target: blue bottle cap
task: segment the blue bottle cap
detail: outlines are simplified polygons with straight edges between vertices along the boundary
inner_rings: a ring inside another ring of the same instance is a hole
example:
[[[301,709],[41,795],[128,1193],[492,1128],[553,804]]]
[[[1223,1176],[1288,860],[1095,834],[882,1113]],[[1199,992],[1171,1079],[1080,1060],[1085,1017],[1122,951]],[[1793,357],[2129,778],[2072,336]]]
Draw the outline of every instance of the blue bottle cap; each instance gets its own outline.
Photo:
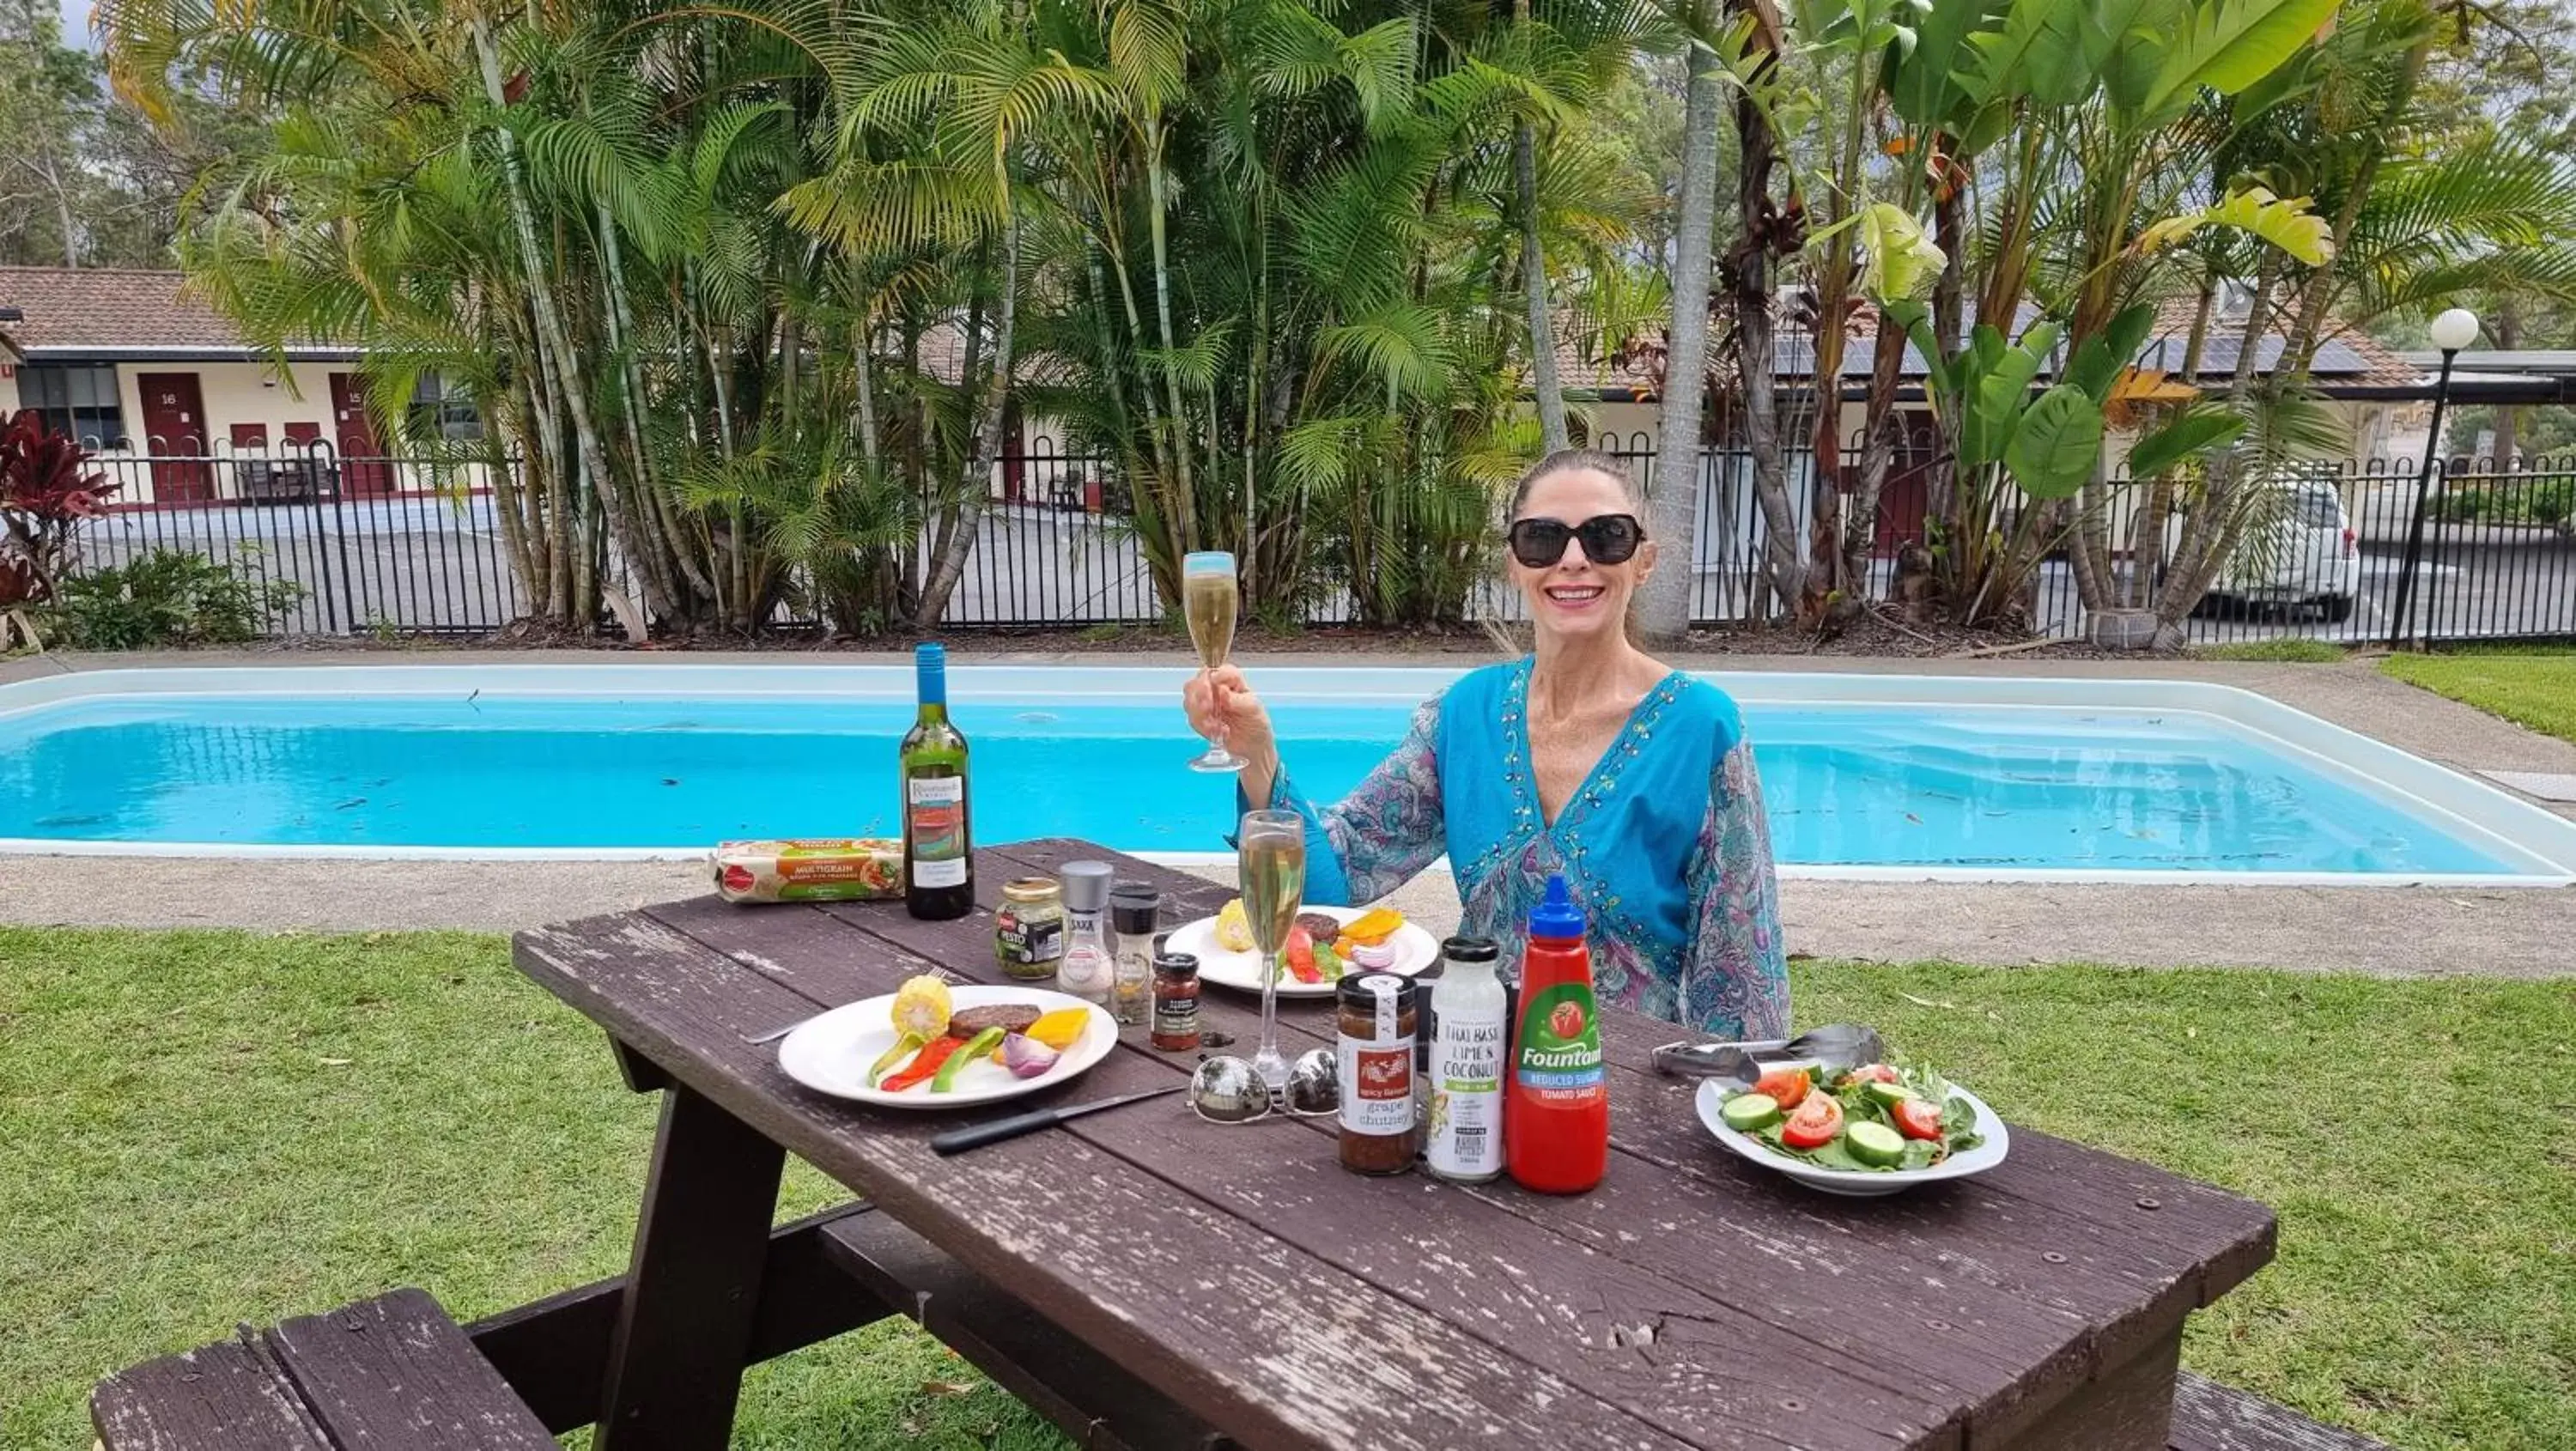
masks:
[[[1585,914],[1574,904],[1564,876],[1552,873],[1548,880],[1543,901],[1531,911],[1529,918],[1529,935],[1534,939],[1570,940],[1584,938],[1587,924]]]
[[[918,666],[928,668],[944,668],[945,660],[945,646],[938,643],[921,643],[916,646],[916,662]]]

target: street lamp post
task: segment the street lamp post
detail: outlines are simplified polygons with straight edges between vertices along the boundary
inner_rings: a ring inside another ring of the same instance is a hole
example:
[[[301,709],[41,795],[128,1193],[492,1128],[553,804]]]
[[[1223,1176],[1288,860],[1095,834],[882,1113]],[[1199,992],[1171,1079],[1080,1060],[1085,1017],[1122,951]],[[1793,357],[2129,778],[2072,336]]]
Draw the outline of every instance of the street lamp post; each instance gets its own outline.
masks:
[[[2477,338],[2480,324],[2475,314],[2464,308],[2450,308],[2439,315],[2430,326],[2431,338],[2441,355],[2432,417],[2423,455],[2388,641],[2389,649],[2396,650],[2415,635],[2414,606],[2416,581],[2437,449],[2441,447],[2443,425],[2455,356]]]

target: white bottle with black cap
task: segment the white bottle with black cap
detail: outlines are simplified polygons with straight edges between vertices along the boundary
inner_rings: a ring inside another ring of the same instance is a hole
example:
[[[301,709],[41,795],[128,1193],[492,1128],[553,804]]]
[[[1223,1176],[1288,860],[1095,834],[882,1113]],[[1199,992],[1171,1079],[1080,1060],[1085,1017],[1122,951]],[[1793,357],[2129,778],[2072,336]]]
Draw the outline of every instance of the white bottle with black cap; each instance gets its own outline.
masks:
[[[1445,963],[1434,997],[1436,1024],[1430,1052],[1427,1168],[1436,1178],[1479,1183],[1499,1177],[1505,1165],[1501,1127],[1508,1014],[1506,991],[1497,977],[1498,948],[1492,940],[1458,937],[1443,943]]]

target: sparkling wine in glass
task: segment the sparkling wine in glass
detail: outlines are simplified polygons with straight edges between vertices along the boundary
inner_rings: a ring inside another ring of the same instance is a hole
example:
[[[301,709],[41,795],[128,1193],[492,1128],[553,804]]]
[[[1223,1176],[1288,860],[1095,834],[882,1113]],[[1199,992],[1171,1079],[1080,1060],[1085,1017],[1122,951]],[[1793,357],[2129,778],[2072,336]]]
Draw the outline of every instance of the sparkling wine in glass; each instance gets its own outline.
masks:
[[[1252,1067],[1273,1089],[1285,1088],[1289,1067],[1276,1038],[1276,991],[1284,963],[1284,953],[1302,898],[1305,877],[1306,823],[1296,812],[1261,810],[1244,815],[1238,836],[1240,889],[1248,924],[1262,963],[1262,1024],[1260,1045]]]
[[[1239,603],[1236,559],[1226,552],[1193,552],[1184,556],[1182,575],[1183,611],[1204,672],[1210,673],[1227,662],[1236,627]],[[1212,773],[1241,772],[1245,763],[1227,750],[1221,737],[1211,741],[1209,750],[1189,763],[1192,769]]]

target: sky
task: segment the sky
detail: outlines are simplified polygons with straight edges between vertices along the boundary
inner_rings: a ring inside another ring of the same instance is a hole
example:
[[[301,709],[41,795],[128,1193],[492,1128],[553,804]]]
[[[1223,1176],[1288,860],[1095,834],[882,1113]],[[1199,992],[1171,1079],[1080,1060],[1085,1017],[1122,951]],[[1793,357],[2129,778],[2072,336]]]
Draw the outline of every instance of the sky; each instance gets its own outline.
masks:
[[[66,43],[84,49],[90,48],[89,25],[91,0],[59,0],[62,23],[62,34]]]

